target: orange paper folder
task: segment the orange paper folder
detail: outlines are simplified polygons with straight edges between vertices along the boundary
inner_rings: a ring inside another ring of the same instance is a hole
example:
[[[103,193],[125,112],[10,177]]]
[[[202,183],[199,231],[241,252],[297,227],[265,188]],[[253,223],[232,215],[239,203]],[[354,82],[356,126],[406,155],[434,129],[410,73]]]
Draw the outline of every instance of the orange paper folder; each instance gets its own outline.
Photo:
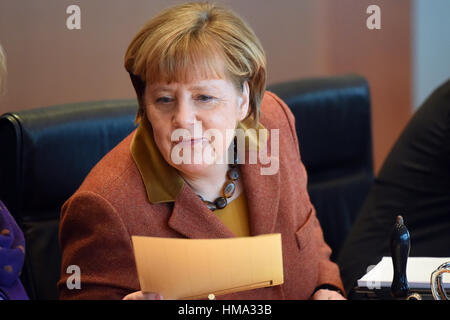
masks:
[[[187,239],[132,236],[138,275],[142,292],[158,292],[166,299],[187,299],[191,300],[206,298],[211,294],[217,296],[230,293],[264,287],[279,285],[283,283],[283,273],[281,233],[248,237],[213,239]]]

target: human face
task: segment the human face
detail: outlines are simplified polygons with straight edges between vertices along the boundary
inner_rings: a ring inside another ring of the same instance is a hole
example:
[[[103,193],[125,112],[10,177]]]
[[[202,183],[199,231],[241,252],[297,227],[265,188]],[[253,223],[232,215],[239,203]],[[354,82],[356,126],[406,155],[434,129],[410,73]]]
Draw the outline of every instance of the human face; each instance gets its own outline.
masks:
[[[188,83],[161,83],[147,84],[145,92],[146,110],[146,115],[152,127],[155,142],[165,160],[172,166],[186,175],[194,176],[207,174],[218,162],[227,163],[226,152],[233,138],[235,129],[238,121],[242,120],[247,116],[249,105],[249,91],[247,82],[243,85],[243,90],[237,90],[231,81],[226,79],[204,79],[192,81]],[[190,151],[190,161],[179,163],[174,158],[174,151],[181,149]],[[175,131],[184,131],[190,134],[181,141],[173,137]],[[206,132],[218,132],[213,139]],[[200,155],[201,161],[195,161],[194,157]]]

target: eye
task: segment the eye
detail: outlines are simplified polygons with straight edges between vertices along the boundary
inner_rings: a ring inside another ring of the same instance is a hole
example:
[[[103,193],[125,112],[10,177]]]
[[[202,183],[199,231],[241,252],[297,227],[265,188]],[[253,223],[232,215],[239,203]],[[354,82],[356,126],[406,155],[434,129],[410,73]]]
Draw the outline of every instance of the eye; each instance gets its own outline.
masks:
[[[198,100],[202,102],[208,102],[213,100],[214,98],[212,96],[206,95],[198,95],[197,97],[197,101]]]
[[[159,103],[166,104],[171,102],[174,100],[171,97],[167,96],[162,96],[164,97],[157,98],[156,102]]]

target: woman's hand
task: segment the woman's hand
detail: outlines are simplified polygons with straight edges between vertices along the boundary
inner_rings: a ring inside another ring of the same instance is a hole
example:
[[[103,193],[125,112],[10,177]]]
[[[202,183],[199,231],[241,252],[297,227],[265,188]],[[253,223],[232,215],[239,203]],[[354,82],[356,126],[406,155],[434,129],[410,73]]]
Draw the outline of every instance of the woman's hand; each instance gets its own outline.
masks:
[[[337,291],[325,289],[320,289],[313,295],[312,299],[315,300],[346,300],[346,298],[344,297],[339,293]]]
[[[163,300],[163,296],[157,293],[149,292],[135,291],[137,292],[134,292],[125,296],[122,300]]]

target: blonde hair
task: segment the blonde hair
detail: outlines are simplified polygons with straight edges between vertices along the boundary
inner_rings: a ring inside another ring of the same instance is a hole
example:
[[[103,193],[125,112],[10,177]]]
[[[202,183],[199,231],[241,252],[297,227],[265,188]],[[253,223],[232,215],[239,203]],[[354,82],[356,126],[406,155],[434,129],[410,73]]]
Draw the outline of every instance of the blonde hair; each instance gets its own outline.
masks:
[[[146,23],[130,43],[125,56],[125,68],[129,73],[139,101],[139,109],[135,120],[140,121],[145,112],[144,94],[147,82],[165,81],[169,83],[173,81],[189,81],[198,77],[228,78],[233,82],[237,89],[242,90],[245,80],[249,85],[249,100],[250,114],[257,124],[259,117],[260,105],[266,86],[266,59],[264,51],[257,37],[247,24],[233,12],[218,5],[202,2],[196,2],[183,4],[167,9]]]
[[[6,79],[7,73],[6,60],[6,56],[3,49],[1,45],[0,46],[0,96],[5,92],[6,88]]]

